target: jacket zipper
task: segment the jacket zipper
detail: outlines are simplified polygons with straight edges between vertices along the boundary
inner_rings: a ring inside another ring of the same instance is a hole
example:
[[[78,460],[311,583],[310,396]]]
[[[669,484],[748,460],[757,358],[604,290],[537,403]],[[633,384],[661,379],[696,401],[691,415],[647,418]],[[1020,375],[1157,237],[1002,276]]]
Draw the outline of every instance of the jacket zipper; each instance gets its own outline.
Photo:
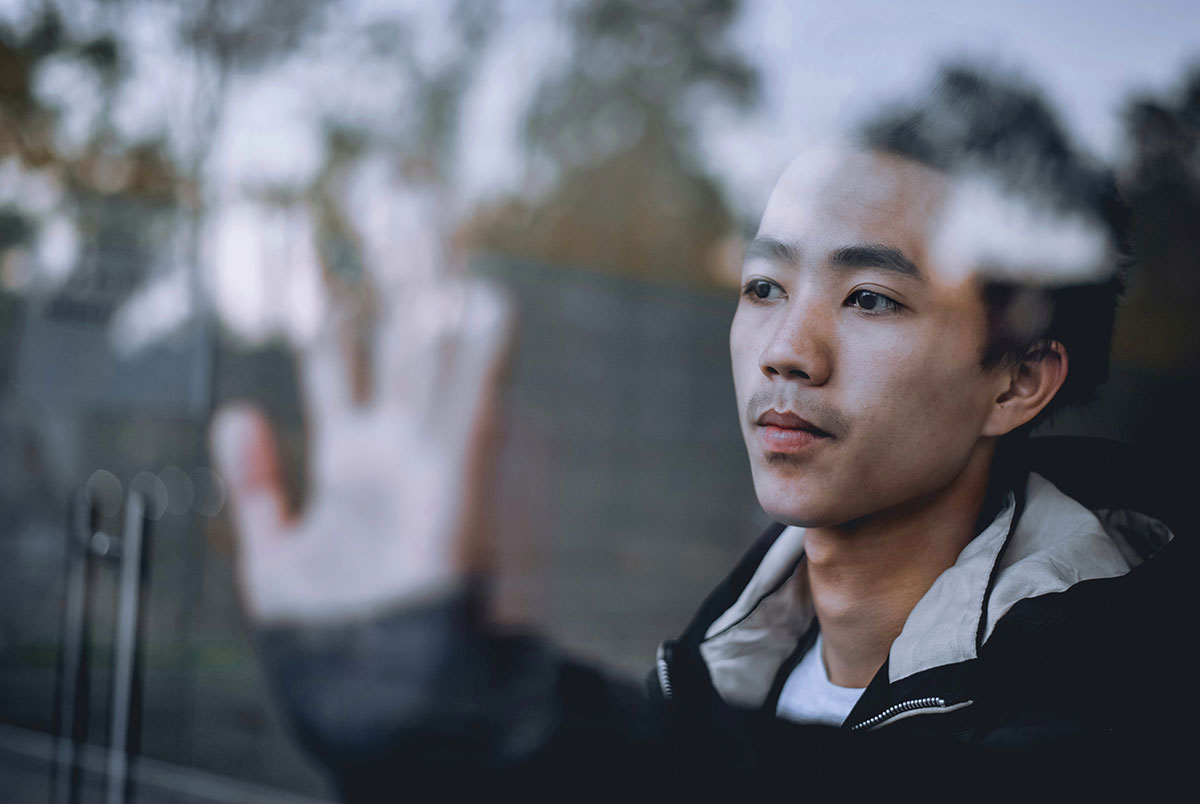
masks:
[[[665,652],[665,642],[658,645],[656,657],[656,667],[659,684],[665,699],[669,701],[672,697],[673,691],[669,676],[669,670]]]
[[[928,697],[903,702],[893,705],[872,717],[853,726],[848,730],[855,731],[874,727],[896,715],[913,710],[928,708],[939,708],[947,706],[943,698]]]
[[[903,702],[891,706],[872,717],[853,726],[848,730],[853,731],[872,728],[897,715],[906,712],[926,708],[941,708],[946,707],[945,699],[938,697],[927,697]],[[666,641],[658,645],[656,653],[656,671],[660,688],[666,700],[672,700],[673,690],[669,675],[669,667],[666,654]]]

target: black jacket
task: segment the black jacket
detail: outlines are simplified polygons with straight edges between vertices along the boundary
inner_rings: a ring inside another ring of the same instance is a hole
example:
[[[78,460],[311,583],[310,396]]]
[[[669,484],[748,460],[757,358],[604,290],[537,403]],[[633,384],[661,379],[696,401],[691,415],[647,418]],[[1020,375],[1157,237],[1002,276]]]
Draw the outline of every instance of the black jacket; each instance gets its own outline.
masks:
[[[351,800],[445,799],[495,793],[576,798],[719,798],[785,794],[817,800],[877,797],[1043,798],[1084,791],[1110,796],[1173,791],[1179,782],[1191,784],[1198,702],[1196,571],[1191,480],[1113,443],[1076,439],[1038,439],[1008,458],[1005,478],[1013,493],[999,503],[1000,513],[918,605],[885,663],[841,729],[785,723],[772,714],[782,681],[815,635],[815,622],[793,607],[796,562],[802,557],[782,526],[770,528],[708,599],[680,638],[664,643],[644,694],[534,638],[496,634],[481,624],[472,593],[391,617],[334,628],[267,630],[261,643],[302,738]]]

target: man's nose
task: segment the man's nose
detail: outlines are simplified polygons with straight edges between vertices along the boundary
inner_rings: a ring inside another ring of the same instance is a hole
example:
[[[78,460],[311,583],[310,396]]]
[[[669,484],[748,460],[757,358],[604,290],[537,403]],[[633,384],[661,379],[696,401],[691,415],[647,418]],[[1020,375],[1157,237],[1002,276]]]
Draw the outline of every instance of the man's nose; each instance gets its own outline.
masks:
[[[833,318],[814,301],[799,296],[790,299],[778,318],[760,357],[760,368],[766,376],[794,379],[813,385],[822,385],[828,381],[832,372],[831,330],[835,325]]]

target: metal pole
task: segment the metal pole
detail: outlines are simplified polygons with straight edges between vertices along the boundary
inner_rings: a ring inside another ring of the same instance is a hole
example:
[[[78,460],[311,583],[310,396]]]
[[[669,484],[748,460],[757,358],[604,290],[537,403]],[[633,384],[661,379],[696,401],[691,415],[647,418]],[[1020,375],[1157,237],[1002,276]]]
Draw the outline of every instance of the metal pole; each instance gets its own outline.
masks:
[[[125,797],[129,766],[128,740],[133,702],[133,688],[138,631],[142,568],[143,538],[145,530],[145,500],[139,492],[131,491],[126,501],[124,531],[121,546],[111,711],[112,715],[108,753],[107,804],[123,804]]]
[[[64,613],[58,698],[58,714],[54,768],[53,801],[57,804],[70,804],[78,799],[80,781],[80,766],[78,760],[78,746],[82,743],[88,720],[88,679],[89,660],[86,643],[87,625],[89,543],[95,528],[95,510],[86,489],[81,489],[76,495],[67,533]]]

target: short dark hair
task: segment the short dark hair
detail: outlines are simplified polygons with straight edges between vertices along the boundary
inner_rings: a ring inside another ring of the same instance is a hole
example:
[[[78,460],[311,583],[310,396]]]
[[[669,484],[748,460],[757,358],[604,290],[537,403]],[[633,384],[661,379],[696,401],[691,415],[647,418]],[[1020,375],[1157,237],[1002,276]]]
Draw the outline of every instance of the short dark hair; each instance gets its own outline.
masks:
[[[1057,340],[1069,355],[1069,373],[1061,390],[1034,422],[1046,419],[1062,408],[1091,401],[1107,378],[1116,307],[1123,289],[1129,242],[1130,219],[1111,170],[1080,152],[1072,143],[1039,91],[1018,77],[996,74],[973,66],[955,65],[942,68],[931,92],[917,102],[893,106],[874,116],[859,129],[858,138],[862,146],[916,161],[952,176],[980,171],[1017,199],[1087,222],[1104,235],[1113,264],[1102,267],[1102,278],[1081,284],[1032,284],[1021,281],[985,279],[981,290],[988,310],[989,339],[981,360],[986,367],[1007,360],[1020,361]]]

